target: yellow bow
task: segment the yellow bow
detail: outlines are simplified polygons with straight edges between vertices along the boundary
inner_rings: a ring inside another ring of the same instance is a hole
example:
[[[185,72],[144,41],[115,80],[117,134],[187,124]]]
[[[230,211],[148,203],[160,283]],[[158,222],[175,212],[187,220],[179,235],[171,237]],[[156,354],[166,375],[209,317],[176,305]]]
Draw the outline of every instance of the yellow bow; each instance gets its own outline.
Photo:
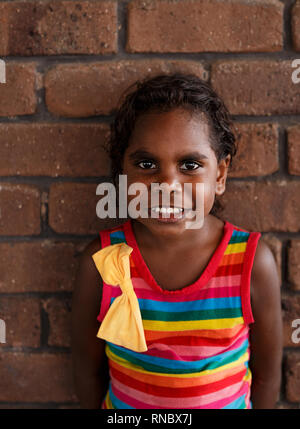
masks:
[[[140,309],[137,297],[134,291],[130,275],[130,269],[129,256],[133,249],[125,243],[119,243],[104,247],[104,248],[92,255],[95,264],[104,282],[110,285],[119,285],[123,293],[115,299],[103,319],[99,330],[97,336],[115,344],[140,352],[148,351],[145,339]]]

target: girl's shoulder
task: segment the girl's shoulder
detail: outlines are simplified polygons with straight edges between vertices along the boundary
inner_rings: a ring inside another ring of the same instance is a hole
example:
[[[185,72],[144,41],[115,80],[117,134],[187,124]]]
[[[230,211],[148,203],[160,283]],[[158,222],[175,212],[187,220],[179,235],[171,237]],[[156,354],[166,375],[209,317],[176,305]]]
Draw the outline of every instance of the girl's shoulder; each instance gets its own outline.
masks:
[[[77,278],[80,276],[85,282],[89,283],[93,282],[97,282],[97,284],[101,283],[101,279],[99,273],[94,264],[92,256],[99,251],[102,247],[101,243],[100,234],[87,244],[83,250],[80,254],[77,274]]]

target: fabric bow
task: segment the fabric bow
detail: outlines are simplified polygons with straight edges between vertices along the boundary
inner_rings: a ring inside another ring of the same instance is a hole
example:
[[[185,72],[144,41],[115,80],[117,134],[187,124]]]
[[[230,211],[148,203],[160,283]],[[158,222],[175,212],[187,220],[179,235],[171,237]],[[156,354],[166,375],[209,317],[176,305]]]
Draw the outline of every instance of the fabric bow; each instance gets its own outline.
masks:
[[[130,270],[129,255],[134,249],[123,242],[107,246],[92,255],[95,264],[104,282],[110,285],[116,286],[119,285],[122,291],[121,295],[114,299],[101,323],[97,336],[115,344],[140,352],[147,351],[147,347],[138,300],[134,291],[130,275]]]

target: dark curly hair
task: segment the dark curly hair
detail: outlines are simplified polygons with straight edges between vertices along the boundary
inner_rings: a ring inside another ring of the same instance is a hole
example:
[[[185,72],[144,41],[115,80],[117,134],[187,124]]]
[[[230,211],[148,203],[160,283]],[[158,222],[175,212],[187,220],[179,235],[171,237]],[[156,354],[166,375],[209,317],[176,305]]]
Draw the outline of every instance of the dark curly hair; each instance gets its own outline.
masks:
[[[224,103],[214,91],[209,84],[193,74],[174,73],[172,74],[160,74],[154,77],[136,81],[127,88],[121,95],[114,120],[110,127],[110,136],[107,148],[111,162],[111,174],[114,185],[118,186],[118,175],[122,173],[122,166],[124,154],[129,144],[130,137],[134,128],[137,118],[144,113],[152,111],[161,112],[167,112],[177,108],[183,108],[193,114],[204,114],[210,129],[210,144],[216,155],[218,162],[230,154],[230,167],[232,163],[232,159],[236,153],[235,135],[232,129],[233,125],[228,111]],[[217,216],[224,208],[217,195],[210,213]]]

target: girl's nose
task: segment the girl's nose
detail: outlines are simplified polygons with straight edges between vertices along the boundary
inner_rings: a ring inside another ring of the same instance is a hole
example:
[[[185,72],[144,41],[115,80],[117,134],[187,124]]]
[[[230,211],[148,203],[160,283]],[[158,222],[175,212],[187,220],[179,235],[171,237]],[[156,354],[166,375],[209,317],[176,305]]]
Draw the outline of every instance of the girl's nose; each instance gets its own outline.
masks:
[[[183,184],[181,184],[177,171],[172,169],[167,170],[169,171],[164,170],[157,176],[156,181],[161,190],[166,192],[166,194],[169,194],[171,198],[170,203],[172,204],[181,205],[182,202]],[[158,192],[162,196],[158,190],[154,188],[154,193]]]
[[[178,171],[177,173],[176,169],[167,169],[169,170],[162,171],[158,178],[159,182],[159,184],[165,183],[169,187],[170,191],[174,191],[178,190],[181,185],[181,183],[178,176]]]

